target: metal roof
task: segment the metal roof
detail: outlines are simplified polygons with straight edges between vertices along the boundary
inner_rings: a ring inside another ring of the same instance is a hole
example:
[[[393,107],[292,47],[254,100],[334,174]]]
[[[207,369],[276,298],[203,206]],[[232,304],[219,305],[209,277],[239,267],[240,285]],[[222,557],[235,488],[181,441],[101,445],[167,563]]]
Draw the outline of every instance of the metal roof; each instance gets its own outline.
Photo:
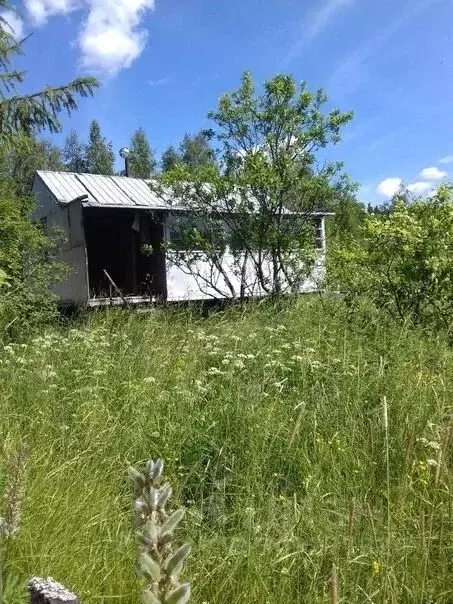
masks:
[[[127,177],[98,175],[48,171],[37,171],[37,174],[59,203],[69,203],[77,199],[81,199],[84,206],[93,207],[115,207],[119,208],[132,207],[137,207],[153,209],[168,209],[168,204],[151,189],[147,180]]]
[[[42,181],[59,203],[66,204],[76,200],[81,200],[84,207],[135,208],[162,210],[191,211],[184,204],[182,200],[177,200],[168,189],[164,191],[160,187],[160,195],[152,189],[150,180],[119,176],[108,176],[91,174],[49,171],[37,171],[36,174]],[[334,215],[333,213],[319,208],[308,213],[313,216],[325,216]],[[220,199],[216,211],[221,212],[230,211]],[[291,215],[292,211],[285,211],[286,214]]]

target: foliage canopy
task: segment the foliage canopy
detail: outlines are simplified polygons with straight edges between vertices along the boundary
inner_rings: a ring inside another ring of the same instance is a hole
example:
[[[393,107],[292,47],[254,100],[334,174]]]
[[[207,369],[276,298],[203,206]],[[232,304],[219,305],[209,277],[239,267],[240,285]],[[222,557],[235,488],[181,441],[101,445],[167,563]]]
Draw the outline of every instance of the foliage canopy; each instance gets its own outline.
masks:
[[[177,197],[201,226],[185,230],[184,250],[173,250],[172,260],[197,279],[207,293],[241,298],[261,292],[273,295],[298,290],[315,263],[313,226],[308,219],[318,207],[331,207],[352,190],[352,186],[339,163],[325,162],[320,166],[317,161],[317,153],[325,147],[339,142],[341,128],[352,118],[352,114],[337,110],[322,112],[327,99],[323,91],[311,94],[304,83],[298,86],[290,76],[279,75],[264,83],[264,90],[257,91],[251,75],[245,72],[239,89],[220,98],[218,109],[209,113],[214,128],[204,134],[216,143],[216,164],[205,164],[197,169],[190,169],[181,163],[165,175],[164,182],[172,186]],[[209,265],[208,271],[201,267]]]
[[[387,212],[368,216],[360,232],[360,242],[354,241],[347,243],[340,248],[336,255],[332,276],[344,290],[350,303],[366,295],[378,306],[400,320],[409,320],[418,325],[444,329],[451,337],[453,324],[453,186],[440,186],[435,194],[428,199],[418,198],[414,200],[404,193],[396,195]]]

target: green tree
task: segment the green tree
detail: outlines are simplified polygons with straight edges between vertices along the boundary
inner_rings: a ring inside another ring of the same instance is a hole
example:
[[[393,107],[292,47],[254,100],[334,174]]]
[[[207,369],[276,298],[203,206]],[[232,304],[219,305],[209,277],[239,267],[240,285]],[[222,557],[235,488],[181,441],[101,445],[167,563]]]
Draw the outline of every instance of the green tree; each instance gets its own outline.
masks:
[[[333,220],[329,221],[328,238],[331,245],[342,244],[346,238],[354,238],[358,237],[362,226],[367,216],[367,211],[364,205],[355,199],[354,194],[341,196],[337,201],[336,198],[328,209],[332,210],[335,214]]]
[[[77,99],[92,94],[98,83],[94,78],[79,78],[68,84],[54,88],[49,86],[38,92],[21,95],[16,88],[26,79],[26,72],[14,70],[11,66],[13,59],[22,53],[22,45],[14,39],[13,33],[5,18],[0,15],[0,276],[0,331],[3,337],[15,329],[30,328],[37,320],[46,317],[55,310],[54,298],[49,294],[48,285],[57,275],[57,267],[52,261],[51,242],[31,220],[33,204],[31,196],[24,196],[25,191],[29,191],[31,175],[36,167],[60,167],[59,151],[47,142],[36,142],[35,135],[45,129],[56,132],[61,130],[58,114],[64,110],[70,113],[77,108]],[[0,14],[10,9],[6,1],[0,0]]]
[[[129,168],[130,176],[138,178],[143,178],[148,179],[155,172],[156,162],[153,151],[143,128],[139,128],[134,133],[131,139],[130,146],[131,155],[129,161]]]
[[[15,194],[18,198],[29,198],[31,191],[33,181],[36,170],[54,170],[61,171],[65,169],[61,155],[61,151],[58,147],[47,141],[24,136],[21,145],[15,145],[9,148],[0,149],[0,180],[11,180],[11,186],[14,190]]]
[[[85,153],[85,163],[87,172],[92,174],[111,175],[114,173],[114,161],[115,157],[113,151],[111,143],[107,143],[106,139],[102,136],[99,122],[97,120],[93,120],[90,125],[89,134],[89,138]]]
[[[174,147],[173,145],[166,149],[162,155],[161,160],[161,169],[163,173],[169,172],[169,171],[174,169],[177,165],[181,163],[181,157],[177,151]]]
[[[86,171],[85,154],[84,144],[81,142],[78,134],[75,130],[71,130],[66,138],[62,154],[64,159],[65,167],[69,172],[82,173]]]
[[[56,311],[56,300],[48,288],[64,274],[64,268],[53,261],[53,254],[56,245],[32,220],[33,205],[31,196],[25,198],[17,196],[13,180],[1,179],[0,184],[0,276],[0,331],[4,336],[19,335],[22,330],[28,330],[41,321],[53,317]]]
[[[419,198],[413,199],[406,193],[401,193],[396,196],[387,212],[368,215],[361,230],[359,241],[349,241],[337,252],[335,260],[331,267],[331,279],[336,288],[342,290],[351,304],[363,299],[370,300],[393,317],[403,321],[411,320],[414,324],[445,329],[451,338],[453,332],[453,186],[441,186],[429,200]]]
[[[174,225],[175,242],[168,253],[172,261],[195,277],[206,293],[237,298],[263,293],[278,295],[285,292],[298,291],[312,270],[316,258],[313,210],[320,206],[332,207],[333,201],[351,193],[352,186],[340,163],[316,162],[316,153],[327,145],[339,143],[341,127],[352,118],[352,114],[334,110],[326,113],[321,110],[328,99],[322,90],[312,95],[303,84],[298,87],[290,76],[279,75],[266,82],[262,93],[257,93],[251,75],[246,73],[238,90],[221,98],[218,109],[209,114],[214,126],[210,134],[219,149],[220,171],[210,162],[194,170],[182,164],[162,179],[164,183],[171,186],[193,220],[193,224]]]
[[[199,170],[200,168],[214,166],[215,164],[215,157],[214,152],[210,145],[208,135],[202,131],[194,135],[185,134],[180,146],[180,157],[183,164],[192,172]]]
[[[85,97],[92,94],[98,83],[96,79],[91,77],[79,78],[67,84],[57,87],[48,86],[40,91],[27,94],[17,94],[17,86],[25,81],[26,72],[11,69],[12,60],[22,53],[22,45],[14,39],[13,32],[4,17],[0,17],[0,144],[1,148],[10,147],[15,144],[20,144],[18,139],[23,135],[33,135],[38,131],[45,129],[55,132],[61,131],[61,125],[58,119],[58,114],[63,110],[71,112],[77,108],[77,97]],[[5,0],[0,0],[0,11],[10,10],[9,5]]]

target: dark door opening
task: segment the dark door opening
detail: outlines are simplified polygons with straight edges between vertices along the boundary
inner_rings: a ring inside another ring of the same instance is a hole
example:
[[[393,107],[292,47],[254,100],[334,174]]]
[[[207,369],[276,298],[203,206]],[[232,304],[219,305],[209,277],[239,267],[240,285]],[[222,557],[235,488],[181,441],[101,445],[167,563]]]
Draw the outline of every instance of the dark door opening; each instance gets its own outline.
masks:
[[[104,271],[106,271],[124,296],[137,296],[166,298],[165,252],[163,248],[164,230],[162,217],[157,213],[142,210],[102,208],[84,208],[84,224],[87,249],[90,293],[91,298],[117,297],[118,293],[112,286]]]

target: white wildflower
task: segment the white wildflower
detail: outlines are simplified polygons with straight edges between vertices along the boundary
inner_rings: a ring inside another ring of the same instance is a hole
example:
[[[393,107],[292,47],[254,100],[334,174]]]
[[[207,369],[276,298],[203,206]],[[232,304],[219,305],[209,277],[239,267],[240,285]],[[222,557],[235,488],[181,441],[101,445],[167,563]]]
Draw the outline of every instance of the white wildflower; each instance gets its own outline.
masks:
[[[207,392],[207,388],[206,388],[201,380],[195,380],[195,386],[198,391],[204,394],[205,393]]]
[[[216,367],[210,367],[207,372],[209,376],[223,375],[223,373]]]
[[[298,355],[293,355],[291,358],[291,360],[298,362],[302,362],[304,360],[302,356]]]

